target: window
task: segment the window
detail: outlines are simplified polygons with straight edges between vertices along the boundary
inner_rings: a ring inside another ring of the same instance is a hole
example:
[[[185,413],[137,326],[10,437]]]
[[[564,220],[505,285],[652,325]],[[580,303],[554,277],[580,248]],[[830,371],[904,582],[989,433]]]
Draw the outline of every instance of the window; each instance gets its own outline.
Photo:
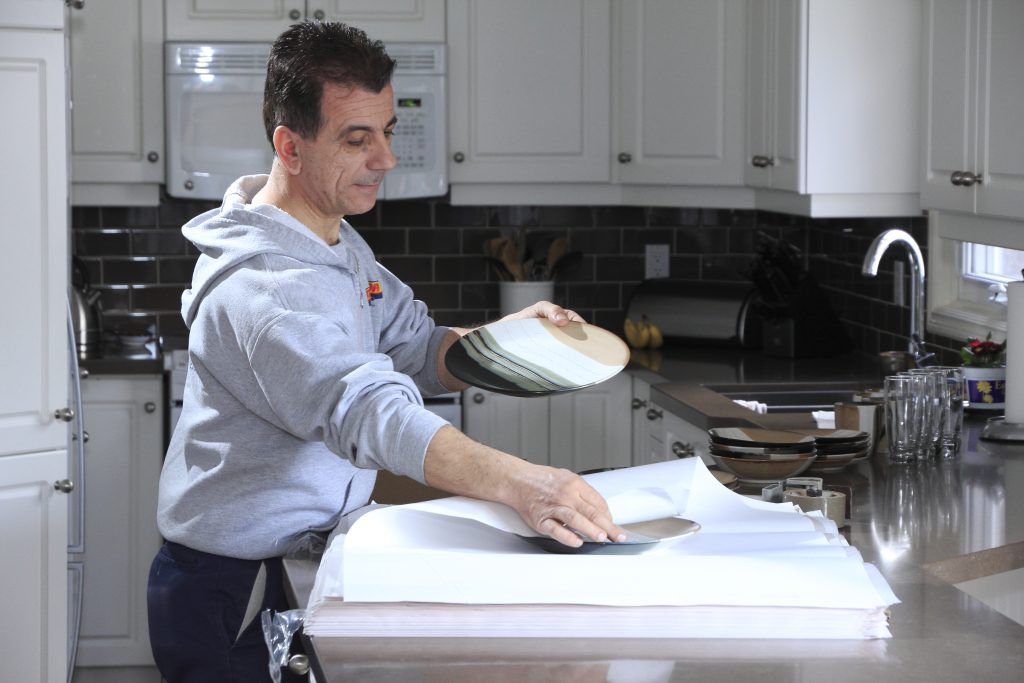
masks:
[[[928,264],[927,277],[928,331],[957,340],[982,336],[991,330],[995,338],[1003,338],[1006,328],[1005,283],[1021,279],[1024,265],[1024,222],[941,212],[929,212]]]

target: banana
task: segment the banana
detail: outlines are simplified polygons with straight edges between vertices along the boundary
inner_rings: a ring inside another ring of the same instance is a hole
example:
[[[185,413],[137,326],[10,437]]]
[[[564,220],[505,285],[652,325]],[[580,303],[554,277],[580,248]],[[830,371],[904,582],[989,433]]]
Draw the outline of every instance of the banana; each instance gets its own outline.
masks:
[[[654,349],[658,349],[662,347],[664,342],[662,330],[652,322],[644,316],[643,321],[647,326],[649,334],[648,348]]]
[[[624,322],[624,331],[628,344],[632,347],[638,349],[644,348],[649,344],[650,338],[650,330],[643,322],[637,323],[627,317]]]

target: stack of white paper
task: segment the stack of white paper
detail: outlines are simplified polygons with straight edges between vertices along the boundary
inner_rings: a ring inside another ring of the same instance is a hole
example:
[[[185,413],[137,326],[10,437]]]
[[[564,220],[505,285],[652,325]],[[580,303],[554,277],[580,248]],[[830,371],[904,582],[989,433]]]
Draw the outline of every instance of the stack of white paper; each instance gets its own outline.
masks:
[[[516,536],[533,533],[509,507],[460,497],[377,509],[362,516],[347,534],[334,536],[324,555],[307,611],[305,633],[312,635],[374,636],[820,638],[888,638],[886,607],[898,601],[880,574],[838,535],[834,524],[822,516],[805,514],[790,504],[771,504],[738,495],[719,484],[697,457],[595,474],[586,478],[607,499],[617,523],[677,515],[699,522],[702,528],[696,535],[658,544],[638,555],[563,555],[546,553]]]

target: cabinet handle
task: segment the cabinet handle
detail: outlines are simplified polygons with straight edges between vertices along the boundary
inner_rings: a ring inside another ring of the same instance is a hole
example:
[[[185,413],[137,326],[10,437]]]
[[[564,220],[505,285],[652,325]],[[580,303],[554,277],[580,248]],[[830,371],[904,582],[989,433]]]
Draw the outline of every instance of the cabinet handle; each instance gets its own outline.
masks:
[[[695,456],[695,449],[693,445],[688,443],[685,444],[681,442],[677,441],[672,443],[671,448],[672,453],[678,458],[687,458]]]
[[[293,672],[300,675],[304,675],[310,671],[310,665],[307,655],[301,654],[293,654],[288,660],[288,668]]]
[[[151,163],[158,163],[160,156],[156,151],[150,151],[147,155],[147,160]]]
[[[63,479],[54,482],[53,486],[56,491],[67,494],[71,493],[74,489],[74,484],[71,480],[67,479]]]
[[[316,9],[313,15],[315,20],[319,21],[323,21],[325,17],[325,12],[321,9]]]
[[[955,186],[960,186],[962,183],[962,179],[963,173],[960,171],[955,171],[951,173],[950,180],[951,184]]]
[[[633,410],[637,410],[643,407],[647,406],[647,401],[637,398],[633,398],[631,405]]]
[[[473,395],[473,402],[477,404],[481,404],[484,402],[485,398],[483,394],[481,393],[477,393]]]
[[[83,443],[88,443],[89,439],[89,435],[87,431],[83,431],[81,439]],[[78,440],[80,436],[76,433],[72,433],[72,440]]]
[[[73,409],[67,407],[61,408],[54,411],[54,417],[58,420],[65,422],[71,422],[74,418],[75,414]]]
[[[146,402],[143,406],[145,413],[151,413],[155,412],[156,408],[155,403],[151,402]]]
[[[461,152],[455,152],[452,158],[455,163],[462,163],[465,159],[465,155]]]
[[[302,15],[301,11],[297,9],[291,9],[288,16],[291,20],[296,21],[300,19]]]
[[[759,168],[763,168],[777,165],[774,158],[762,155],[754,155],[751,160],[752,165]]]
[[[620,152],[617,157],[618,162],[623,164],[630,163],[632,160],[631,154],[624,152]]]
[[[85,0],[65,0],[64,5],[69,8],[76,10],[80,10],[84,8],[85,4]]]
[[[662,418],[664,412],[651,408],[647,410],[646,415],[647,419],[653,421]]]
[[[982,184],[983,176],[981,173],[976,174],[969,171],[964,171],[961,173],[960,184],[961,186],[970,187],[976,184]]]

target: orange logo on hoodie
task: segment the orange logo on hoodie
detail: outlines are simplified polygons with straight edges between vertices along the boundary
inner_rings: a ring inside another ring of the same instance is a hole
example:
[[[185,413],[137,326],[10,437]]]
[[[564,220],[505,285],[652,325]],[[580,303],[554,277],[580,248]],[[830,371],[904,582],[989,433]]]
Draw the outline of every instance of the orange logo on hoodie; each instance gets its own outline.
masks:
[[[367,302],[371,305],[375,299],[376,300],[382,299],[382,288],[379,281],[368,281],[368,285],[366,289]]]

